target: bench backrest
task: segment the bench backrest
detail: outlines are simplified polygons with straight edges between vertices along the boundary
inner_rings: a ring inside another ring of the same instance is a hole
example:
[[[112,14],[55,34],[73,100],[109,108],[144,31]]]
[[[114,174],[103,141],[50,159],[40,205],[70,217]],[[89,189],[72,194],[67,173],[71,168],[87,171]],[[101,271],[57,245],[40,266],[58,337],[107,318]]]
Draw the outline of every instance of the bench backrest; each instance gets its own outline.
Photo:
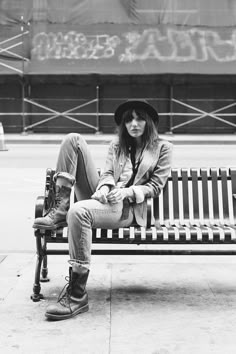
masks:
[[[160,225],[197,225],[202,224],[209,225],[214,225],[235,224],[236,208],[236,200],[234,194],[236,197],[236,168],[223,168],[219,169],[215,168],[209,169],[205,168],[199,169],[191,168],[193,169],[172,169],[170,176],[161,196],[154,200],[154,211],[155,221],[159,220]]]
[[[154,218],[153,222],[157,225],[163,225],[167,226],[172,225],[210,225],[236,225],[236,167],[234,168],[213,168],[209,169],[205,168],[199,169],[195,168],[187,169],[172,169],[165,187],[159,197],[153,200],[153,212]],[[54,187],[53,177],[54,171],[48,168],[46,176],[46,191],[45,189],[46,203],[45,208],[47,209],[53,201],[53,192],[51,192]]]

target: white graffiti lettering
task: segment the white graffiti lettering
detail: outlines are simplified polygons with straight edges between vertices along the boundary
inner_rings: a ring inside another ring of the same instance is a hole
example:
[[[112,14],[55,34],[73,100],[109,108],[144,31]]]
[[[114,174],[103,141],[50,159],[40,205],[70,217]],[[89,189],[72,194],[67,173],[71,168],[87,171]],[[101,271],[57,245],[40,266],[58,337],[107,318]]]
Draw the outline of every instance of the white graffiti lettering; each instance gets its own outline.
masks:
[[[84,59],[91,60],[106,59],[114,57],[118,59],[120,63],[129,63],[151,59],[157,60],[162,62],[167,61],[184,62],[195,61],[204,62],[210,59],[219,62],[228,62],[236,60],[236,30],[227,33],[227,38],[222,39],[217,31],[210,30],[206,30],[195,28],[191,28],[187,30],[173,28],[169,28],[162,30],[155,28],[150,28],[142,31],[142,33],[135,31],[125,33],[119,36],[106,34],[92,35],[87,35],[73,31],[63,34],[62,32],[54,33],[49,33],[41,32],[34,36],[33,40],[32,57],[40,61],[51,59]]]
[[[43,32],[36,35],[33,39],[33,43],[32,56],[36,57],[40,61],[48,59],[96,59],[109,58],[115,56],[115,50],[116,46],[121,42],[118,36],[110,36],[106,34],[104,35],[86,36],[82,33],[78,33],[71,31],[64,35],[60,32],[55,34],[51,32],[47,34]]]

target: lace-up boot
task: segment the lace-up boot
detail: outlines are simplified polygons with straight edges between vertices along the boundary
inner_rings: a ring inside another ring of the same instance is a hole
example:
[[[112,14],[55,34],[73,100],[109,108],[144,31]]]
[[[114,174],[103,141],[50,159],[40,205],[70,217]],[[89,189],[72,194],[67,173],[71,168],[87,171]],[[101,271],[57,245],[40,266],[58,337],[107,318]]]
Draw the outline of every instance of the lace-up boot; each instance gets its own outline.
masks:
[[[57,303],[49,306],[46,311],[45,316],[50,320],[61,320],[70,318],[75,316],[81,313],[88,311],[89,308],[88,303],[88,297],[87,293],[85,289],[89,273],[89,269],[82,266],[78,270],[78,272],[73,272],[71,267],[69,273],[69,281],[67,285],[63,289],[58,299]]]
[[[39,229],[54,230],[60,227],[63,227],[67,225],[66,220],[66,216],[70,206],[70,201],[71,187],[64,186],[60,186],[56,185],[56,188],[55,201],[53,206],[49,211],[46,216],[42,217],[36,218],[33,225],[33,228]]]

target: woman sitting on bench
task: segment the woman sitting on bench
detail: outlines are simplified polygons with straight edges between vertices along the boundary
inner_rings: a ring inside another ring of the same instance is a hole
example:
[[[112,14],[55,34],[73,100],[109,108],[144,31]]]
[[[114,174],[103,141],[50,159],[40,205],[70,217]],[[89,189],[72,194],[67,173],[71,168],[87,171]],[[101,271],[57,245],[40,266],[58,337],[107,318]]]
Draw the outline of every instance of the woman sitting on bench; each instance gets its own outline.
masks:
[[[159,138],[157,129],[159,118],[155,109],[144,100],[128,100],[117,108],[114,115],[118,130],[118,136],[109,146],[105,169],[100,178],[87,145],[81,135],[74,133],[68,134],[63,141],[60,148],[56,169],[55,180],[56,190],[55,203],[46,216],[35,219],[33,227],[37,229],[53,230],[68,225],[69,256],[70,254],[69,282],[65,289],[60,296],[57,303],[48,307],[46,313],[47,319],[58,320],[69,318],[88,310],[88,296],[85,290],[89,272],[91,256],[92,228],[116,229],[129,226],[135,223],[146,227],[146,197],[155,197],[159,195],[167,180],[171,168],[172,144]],[[73,185],[78,202],[69,209],[71,189]]]

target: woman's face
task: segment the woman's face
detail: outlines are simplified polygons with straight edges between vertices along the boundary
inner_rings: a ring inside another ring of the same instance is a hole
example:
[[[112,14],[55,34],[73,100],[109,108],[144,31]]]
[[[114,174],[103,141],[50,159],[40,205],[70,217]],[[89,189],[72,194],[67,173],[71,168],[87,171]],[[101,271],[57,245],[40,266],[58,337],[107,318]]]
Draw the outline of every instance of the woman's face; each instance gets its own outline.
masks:
[[[142,136],[145,130],[146,122],[134,109],[131,114],[130,120],[126,120],[125,125],[129,135],[134,138],[138,138]]]

